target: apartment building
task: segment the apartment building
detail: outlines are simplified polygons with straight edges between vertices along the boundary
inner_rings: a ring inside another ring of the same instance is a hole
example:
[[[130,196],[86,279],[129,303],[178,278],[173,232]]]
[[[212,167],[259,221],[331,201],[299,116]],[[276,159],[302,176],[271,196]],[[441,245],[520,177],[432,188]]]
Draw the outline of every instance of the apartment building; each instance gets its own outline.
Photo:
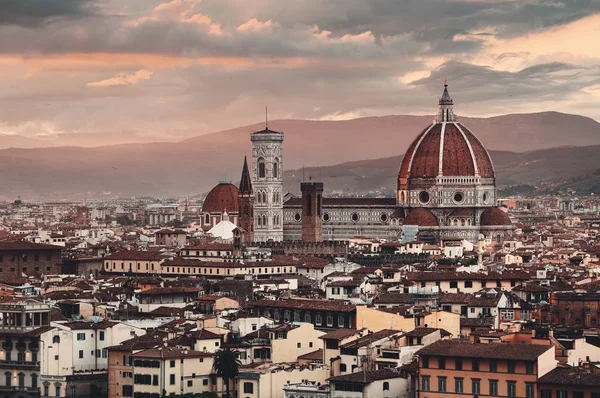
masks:
[[[183,348],[159,346],[160,347],[143,350],[132,355],[133,372],[133,398],[157,398],[173,394],[178,395],[190,393],[212,392],[216,386],[216,377],[212,375],[213,357],[212,353],[191,350]]]
[[[146,333],[144,329],[118,322],[108,321],[92,322],[81,321],[77,322],[51,322],[51,327],[40,336],[42,348],[41,363],[41,397],[63,397],[77,395],[90,395],[107,392],[108,347],[116,345],[136,335],[142,335]]]
[[[456,340],[440,340],[425,347],[418,351],[419,361],[420,389],[419,398],[441,398],[450,395],[454,397],[493,396],[504,396],[519,398],[536,398],[537,380],[556,367],[554,346],[547,345],[496,343],[488,344],[474,343]]]

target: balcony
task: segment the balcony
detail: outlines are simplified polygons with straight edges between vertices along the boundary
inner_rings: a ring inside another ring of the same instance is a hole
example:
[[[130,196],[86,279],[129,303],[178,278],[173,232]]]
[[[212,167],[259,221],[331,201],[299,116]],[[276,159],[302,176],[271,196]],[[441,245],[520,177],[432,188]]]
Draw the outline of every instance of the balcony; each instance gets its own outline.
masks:
[[[19,368],[23,369],[32,370],[40,368],[40,361],[29,361],[7,360],[0,360],[0,369],[10,369]]]

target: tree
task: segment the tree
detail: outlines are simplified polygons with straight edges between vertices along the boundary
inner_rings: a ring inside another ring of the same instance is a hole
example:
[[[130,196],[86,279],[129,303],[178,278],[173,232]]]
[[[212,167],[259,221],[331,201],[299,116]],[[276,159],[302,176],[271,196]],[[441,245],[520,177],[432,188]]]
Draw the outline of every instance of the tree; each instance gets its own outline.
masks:
[[[237,376],[239,372],[239,367],[241,366],[241,362],[239,359],[239,353],[228,348],[219,350],[215,353],[213,366],[218,376],[222,378],[226,388],[226,396],[230,397],[230,385],[229,381]]]

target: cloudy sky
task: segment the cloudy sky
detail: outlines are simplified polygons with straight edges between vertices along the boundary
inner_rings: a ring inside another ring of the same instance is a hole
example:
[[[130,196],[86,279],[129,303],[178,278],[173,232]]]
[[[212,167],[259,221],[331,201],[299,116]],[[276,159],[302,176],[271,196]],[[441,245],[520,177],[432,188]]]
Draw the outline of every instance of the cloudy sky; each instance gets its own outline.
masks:
[[[444,79],[448,79],[458,115],[481,116],[551,110],[585,115],[600,121],[600,0],[202,0],[1,0],[0,9],[0,134],[47,139],[66,134],[92,134],[146,137],[172,140],[261,121],[267,104],[271,118],[287,118],[337,120],[365,116],[393,114],[433,114]]]

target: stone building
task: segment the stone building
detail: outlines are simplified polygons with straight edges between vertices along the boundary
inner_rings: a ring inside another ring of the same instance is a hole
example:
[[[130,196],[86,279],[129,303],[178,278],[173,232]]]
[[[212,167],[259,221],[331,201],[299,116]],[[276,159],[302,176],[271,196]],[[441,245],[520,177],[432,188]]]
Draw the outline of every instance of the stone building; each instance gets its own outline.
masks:
[[[4,281],[18,278],[22,278],[23,274],[27,275],[56,274],[60,273],[61,269],[61,256],[62,248],[58,246],[28,242],[29,241],[5,241],[0,243],[0,279]]]
[[[512,222],[506,213],[497,206],[495,171],[490,156],[475,134],[457,120],[453,110],[454,103],[445,84],[438,106],[438,114],[434,121],[423,129],[409,147],[399,168],[395,198],[328,198],[322,194],[325,188],[321,182],[306,181],[301,183],[302,198],[289,194],[283,195],[283,133],[265,129],[251,134],[252,150],[251,181],[246,180],[243,172],[244,194],[232,184],[220,184],[211,191],[203,206],[206,227],[213,226],[225,210],[231,215],[239,215],[240,201],[245,203],[253,217],[253,236],[245,236],[255,242],[302,241],[314,242],[347,240],[357,236],[391,240],[419,240],[435,242],[466,240],[476,243],[481,233],[488,238],[499,240],[513,231]],[[234,223],[247,231],[249,227],[247,219],[242,226],[235,218]]]

